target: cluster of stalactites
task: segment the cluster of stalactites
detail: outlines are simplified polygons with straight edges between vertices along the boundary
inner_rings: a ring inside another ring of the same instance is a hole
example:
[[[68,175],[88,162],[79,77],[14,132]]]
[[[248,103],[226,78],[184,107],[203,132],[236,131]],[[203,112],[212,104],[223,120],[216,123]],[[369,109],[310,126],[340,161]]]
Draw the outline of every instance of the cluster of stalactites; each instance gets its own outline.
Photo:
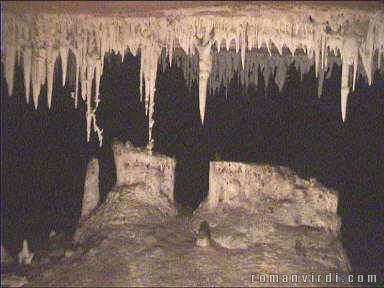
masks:
[[[238,73],[240,84],[246,88],[251,84],[258,86],[259,77],[262,76],[265,82],[265,86],[268,86],[271,76],[274,80],[281,92],[286,80],[289,66],[293,64],[298,71],[300,71],[301,78],[310,71],[310,67],[314,65],[314,60],[303,55],[298,56],[286,55],[266,55],[255,49],[245,52],[245,60],[243,65],[241,61],[241,55],[233,50],[222,50],[218,53],[213,53],[213,71],[210,80],[210,84],[211,94],[219,88],[222,83],[228,83],[233,79],[236,72]]]
[[[241,71],[241,80],[244,85],[251,83],[257,84],[259,68],[268,82],[270,73],[276,68],[276,82],[280,89],[283,87],[288,66],[293,60],[303,75],[314,62],[316,75],[319,79],[319,96],[321,95],[324,73],[336,62],[333,55],[339,55],[342,64],[341,105],[343,121],[346,117],[346,107],[348,92],[355,87],[358,68],[366,77],[371,85],[374,70],[381,65],[384,48],[384,35],[383,10],[373,14],[357,15],[337,21],[331,17],[326,21],[315,19],[306,15],[296,18],[260,13],[258,17],[242,16],[225,17],[220,15],[175,17],[169,15],[165,18],[140,18],[96,17],[80,15],[60,16],[43,14],[35,15],[17,15],[4,13],[2,31],[5,36],[2,47],[2,55],[9,92],[12,95],[15,60],[21,63],[24,70],[25,90],[28,103],[31,85],[34,107],[38,106],[41,86],[47,83],[48,107],[52,102],[52,90],[54,63],[60,56],[63,69],[63,85],[65,85],[69,50],[75,55],[76,65],[74,98],[76,107],[78,102],[78,82],[81,86],[81,96],[87,106],[87,135],[88,141],[93,128],[102,144],[102,130],[98,127],[95,116],[99,101],[99,87],[103,66],[104,54],[111,50],[118,52],[123,56],[128,47],[134,56],[141,50],[140,86],[149,119],[149,143],[153,143],[152,139],[153,115],[157,64],[164,47],[170,63],[174,60],[182,66],[189,85],[199,78],[199,105],[202,125],[204,120],[207,86],[214,90],[222,83],[228,85],[235,70]],[[175,47],[182,48],[190,60],[179,60]],[[255,50],[263,48],[270,57],[260,56]],[[292,56],[297,49],[301,49],[305,56]],[[96,95],[92,95],[92,83],[95,78]],[[353,77],[349,76],[352,65]],[[288,56],[283,50],[289,51]],[[378,53],[379,57],[374,57]]]

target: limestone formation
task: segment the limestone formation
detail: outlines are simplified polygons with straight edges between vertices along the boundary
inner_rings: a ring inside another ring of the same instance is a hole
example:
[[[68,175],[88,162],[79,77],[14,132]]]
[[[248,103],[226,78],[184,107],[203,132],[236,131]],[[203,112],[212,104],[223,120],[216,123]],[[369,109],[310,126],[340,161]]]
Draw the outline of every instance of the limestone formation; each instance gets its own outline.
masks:
[[[286,167],[276,167],[265,164],[247,164],[235,162],[218,162],[210,162],[209,189],[208,198],[198,208],[195,212],[191,227],[196,234],[200,230],[199,225],[205,219],[209,219],[211,240],[218,245],[228,249],[240,249],[245,250],[255,246],[262,247],[272,245],[285,253],[285,259],[291,253],[304,256],[306,263],[322,263],[328,270],[332,267],[341,271],[347,272],[349,268],[349,263],[340,241],[340,219],[337,214],[338,196],[336,191],[326,188],[314,179],[304,180]]]
[[[195,240],[196,246],[201,247],[207,247],[211,245],[210,230],[209,225],[207,221],[202,221],[197,235]]]
[[[37,109],[41,86],[47,82],[49,108],[52,100],[53,62],[60,56],[63,69],[63,86],[68,74],[68,54],[70,50],[76,56],[76,71],[69,71],[81,82],[82,98],[86,102],[87,136],[89,141],[92,128],[96,133],[102,146],[102,129],[97,125],[96,112],[99,102],[99,88],[104,56],[109,51],[119,52],[123,56],[127,47],[135,55],[141,51],[140,86],[149,120],[149,148],[153,147],[152,133],[157,67],[164,47],[171,64],[177,47],[183,50],[191,59],[183,67],[189,83],[194,79],[199,78],[199,105],[202,124],[204,120],[207,89],[214,89],[222,83],[227,87],[235,70],[242,71],[241,81],[246,85],[257,82],[259,66],[267,82],[271,73],[277,68],[275,81],[281,90],[284,84],[288,66],[293,60],[303,75],[313,63],[319,82],[319,97],[322,93],[324,75],[332,69],[333,57],[339,57],[342,65],[341,102],[342,121],[346,120],[348,93],[355,88],[357,73],[364,74],[371,85],[374,71],[380,67],[384,49],[384,11],[382,3],[313,3],[277,2],[198,4],[177,3],[178,9],[170,9],[168,4],[132,4],[123,5],[113,2],[105,5],[102,13],[96,12],[91,4],[82,4],[71,11],[70,4],[61,8],[48,4],[33,5],[5,3],[2,7],[2,32],[4,43],[1,48],[9,92],[12,95],[15,63],[23,58],[23,66],[27,101],[29,101],[30,81],[32,86],[33,102]],[[91,95],[94,76],[96,84],[96,96]],[[299,50],[303,52],[303,60],[297,60],[295,56]],[[273,57],[259,60],[260,53]],[[77,107],[78,85],[76,80],[75,97]],[[224,47],[228,54],[220,54]],[[218,52],[218,58],[213,56],[214,51]],[[274,55],[289,56],[283,59]]]
[[[97,158],[92,158],[88,164],[86,174],[84,188],[84,194],[83,198],[82,207],[81,218],[86,218],[96,207],[99,203],[100,199],[99,184],[99,162]]]
[[[337,191],[326,189],[314,179],[302,182],[302,179],[285,167],[275,167],[267,165],[246,164],[235,162],[210,162],[209,189],[209,193],[206,202],[201,205],[212,211],[224,206],[233,207],[247,207],[255,212],[267,215],[274,221],[283,225],[299,226],[302,225],[311,226],[338,234],[340,229],[340,220],[337,214],[337,206],[338,200]]]
[[[169,203],[173,203],[174,195],[174,182],[175,160],[160,154],[152,154],[139,148],[135,148],[130,142],[122,143],[117,141],[113,143],[113,149],[116,166],[116,171],[117,179],[116,186],[130,186],[140,183],[144,184],[144,189],[142,197],[148,202],[150,198],[156,204],[162,198],[158,195],[164,195],[166,200],[168,198]]]
[[[145,212],[148,207],[153,207],[156,212],[159,219],[153,219],[154,222],[161,221],[163,214],[168,215],[172,215],[176,214],[173,199],[174,176],[175,170],[175,160],[165,156],[154,153],[150,153],[147,149],[140,148],[136,148],[129,142],[123,143],[119,141],[115,141],[112,145],[116,167],[116,172],[117,180],[115,185],[109,193],[105,204],[100,206],[91,217],[82,221],[74,236],[74,241],[78,243],[87,236],[83,228],[93,224],[93,217],[105,218],[101,226],[130,224],[143,221],[147,212]],[[93,178],[98,174],[90,176]]]
[[[214,209],[203,203],[192,215],[188,227],[181,225],[176,216],[176,208],[170,204],[165,193],[154,194],[154,188],[146,188],[145,181],[155,182],[154,178],[163,176],[159,173],[140,178],[139,182],[132,182],[128,177],[131,173],[144,174],[154,168],[128,159],[128,155],[135,154],[134,158],[145,160],[149,155],[147,149],[135,149],[128,145],[114,143],[115,155],[120,156],[119,170],[128,164],[129,173],[120,173],[119,182],[108,195],[106,202],[77,229],[75,241],[87,250],[75,262],[73,256],[59,263],[51,265],[44,274],[44,279],[34,282],[34,287],[47,283],[52,287],[63,286],[232,286],[259,286],[250,282],[250,275],[259,273],[270,274],[292,274],[304,275],[319,274],[323,277],[331,271],[341,278],[351,271],[341,243],[336,213],[337,195],[314,180],[301,179],[288,168],[263,165],[249,165],[231,162],[212,163],[217,187],[213,191],[219,198]],[[325,283],[323,279],[321,283],[293,283],[300,287],[339,287],[339,283]],[[249,182],[244,182],[244,178],[249,178]]]
[[[18,254],[18,262],[19,264],[23,264],[30,265],[35,254],[29,251],[28,241],[25,239],[24,238],[22,245],[22,249]]]

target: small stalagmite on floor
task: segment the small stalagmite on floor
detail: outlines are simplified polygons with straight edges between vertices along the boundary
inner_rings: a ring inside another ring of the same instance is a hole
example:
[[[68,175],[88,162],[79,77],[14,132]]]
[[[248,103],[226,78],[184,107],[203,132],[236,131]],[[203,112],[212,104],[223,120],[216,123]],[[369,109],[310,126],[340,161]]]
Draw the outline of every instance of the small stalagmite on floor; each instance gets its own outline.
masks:
[[[210,228],[208,222],[204,220],[204,221],[201,222],[200,226],[195,242],[196,246],[201,247],[207,247],[211,246]]]
[[[25,239],[24,238],[23,243],[22,249],[18,254],[18,260],[19,264],[25,264],[30,265],[35,254],[29,251],[28,241]]]

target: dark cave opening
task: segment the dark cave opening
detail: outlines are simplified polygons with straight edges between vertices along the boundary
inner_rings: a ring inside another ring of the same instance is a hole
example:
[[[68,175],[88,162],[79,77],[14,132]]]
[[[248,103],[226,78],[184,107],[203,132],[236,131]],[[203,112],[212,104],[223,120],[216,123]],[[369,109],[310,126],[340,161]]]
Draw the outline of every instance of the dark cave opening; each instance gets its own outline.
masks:
[[[226,91],[223,87],[208,96],[205,126],[201,125],[199,117],[197,83],[187,88],[182,70],[173,65],[162,72],[158,69],[154,127],[155,151],[176,158],[175,195],[177,202],[195,207],[206,197],[208,190],[209,161],[216,159],[247,162],[264,162],[291,167],[304,178],[315,177],[322,183],[339,191],[339,214],[342,220],[342,238],[354,271],[378,275],[382,264],[378,251],[383,240],[383,225],[379,219],[384,209],[380,194],[383,190],[383,184],[380,180],[383,140],[384,76],[376,73],[373,85],[369,87],[364,79],[359,77],[356,91],[350,94],[347,122],[342,124],[340,113],[340,67],[335,66],[332,77],[326,80],[322,97],[317,98],[317,83],[313,67],[301,82],[299,72],[291,65],[288,78],[280,94],[273,80],[266,88],[264,78],[259,76],[259,86],[242,87],[235,76]],[[73,233],[80,215],[86,165],[91,156],[101,159],[101,198],[105,199],[116,178],[111,142],[114,138],[131,141],[135,146],[146,146],[148,120],[139,96],[139,58],[127,53],[121,63],[121,55],[111,54],[106,57],[101,84],[101,104],[98,112],[101,125],[104,129],[104,146],[100,149],[94,136],[90,143],[86,143],[85,134],[84,104],[80,101],[78,110],[74,109],[74,100],[69,96],[74,86],[74,77],[67,73],[68,82],[65,87],[61,86],[61,63],[57,61],[55,71],[53,103],[51,111],[46,108],[45,97],[40,97],[39,109],[35,111],[32,104],[25,104],[23,77],[20,67],[16,68],[14,95],[8,96],[2,68],[2,138],[2,178],[1,209],[2,241],[12,254],[17,253],[23,238],[31,239],[33,249],[45,240],[51,228]]]

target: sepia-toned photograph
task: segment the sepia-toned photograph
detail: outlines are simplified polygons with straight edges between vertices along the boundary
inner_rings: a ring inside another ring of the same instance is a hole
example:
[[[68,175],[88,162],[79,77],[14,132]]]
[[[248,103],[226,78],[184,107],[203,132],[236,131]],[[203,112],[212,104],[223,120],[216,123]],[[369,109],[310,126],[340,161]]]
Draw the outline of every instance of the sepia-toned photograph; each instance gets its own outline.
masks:
[[[379,287],[384,284],[384,164],[384,3],[380,1],[1,1],[1,287]]]

